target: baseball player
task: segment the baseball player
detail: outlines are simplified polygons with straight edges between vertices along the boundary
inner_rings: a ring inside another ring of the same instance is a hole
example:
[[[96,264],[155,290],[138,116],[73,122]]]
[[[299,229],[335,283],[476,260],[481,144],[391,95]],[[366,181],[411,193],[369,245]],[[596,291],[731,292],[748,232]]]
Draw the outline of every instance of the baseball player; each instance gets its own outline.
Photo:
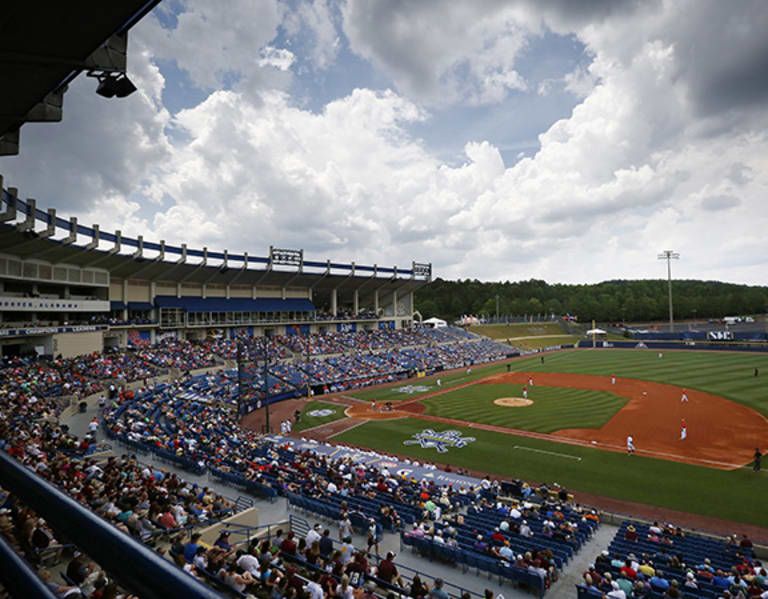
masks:
[[[614,385],[616,384],[616,377],[614,373],[612,376],[611,374],[611,384]]]
[[[681,403],[685,402],[686,404],[689,400],[688,395],[686,390],[684,389],[683,389],[681,397]]]
[[[528,398],[528,390],[527,386],[523,386],[522,391],[523,398],[526,399]]]
[[[628,455],[632,455],[635,453],[636,449],[634,444],[634,440],[632,434],[628,435],[626,441],[627,453]]]
[[[372,400],[371,406],[371,410],[375,412],[377,409],[377,405],[375,400]]]
[[[528,382],[528,386],[534,386],[534,380],[532,376],[530,376]]]
[[[682,441],[686,439],[687,437],[687,425],[685,419],[682,419],[681,421],[680,440]]]

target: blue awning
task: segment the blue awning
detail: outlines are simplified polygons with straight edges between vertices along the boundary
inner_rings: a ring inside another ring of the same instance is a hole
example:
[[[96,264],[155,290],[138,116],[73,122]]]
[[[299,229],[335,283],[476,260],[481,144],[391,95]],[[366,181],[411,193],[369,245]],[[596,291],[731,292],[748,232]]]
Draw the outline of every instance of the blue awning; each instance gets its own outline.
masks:
[[[133,311],[149,311],[153,309],[153,304],[149,302],[128,302],[127,306],[128,310]]]
[[[249,299],[245,298],[201,298],[166,296],[156,296],[155,301],[156,307],[173,308],[179,308],[191,313],[198,312],[312,312],[317,310],[314,305],[309,299],[293,298],[286,299],[272,298]]]
[[[110,310],[114,311],[117,310],[123,310],[125,307],[125,303],[121,301],[110,301]]]

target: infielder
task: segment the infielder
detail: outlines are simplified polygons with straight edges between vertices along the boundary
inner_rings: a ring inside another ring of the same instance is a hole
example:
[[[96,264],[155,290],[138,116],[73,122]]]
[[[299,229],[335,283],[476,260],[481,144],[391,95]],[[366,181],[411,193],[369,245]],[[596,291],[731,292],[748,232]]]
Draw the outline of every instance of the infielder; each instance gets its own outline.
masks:
[[[689,400],[687,393],[687,392],[684,388],[682,394],[681,399],[681,403],[686,402],[686,404]]]
[[[685,419],[682,419],[681,421],[680,440],[682,441],[686,439],[687,437],[687,427]]]
[[[632,455],[635,453],[636,449],[634,443],[633,437],[632,435],[628,435],[626,441],[627,453],[628,455]]]
[[[616,377],[615,375],[611,375],[611,384],[614,385],[616,384]]]

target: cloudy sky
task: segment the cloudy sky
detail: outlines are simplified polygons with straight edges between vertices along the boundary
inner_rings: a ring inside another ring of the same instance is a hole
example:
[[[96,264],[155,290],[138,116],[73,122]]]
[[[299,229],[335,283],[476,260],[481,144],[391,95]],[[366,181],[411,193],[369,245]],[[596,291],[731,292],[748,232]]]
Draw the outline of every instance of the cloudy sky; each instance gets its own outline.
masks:
[[[99,98],[93,79],[78,78],[67,94],[62,124],[24,126],[20,156],[0,159],[4,180],[45,208],[136,237],[265,255],[270,245],[304,249],[306,257],[406,266],[413,260],[432,262],[436,276],[514,280],[540,277],[554,283],[665,276],[656,253],[669,247],[682,253],[675,276],[768,284],[768,4],[762,0],[727,2],[712,0],[338,0],[165,0],[130,35],[129,72],[140,91],[123,100]]]

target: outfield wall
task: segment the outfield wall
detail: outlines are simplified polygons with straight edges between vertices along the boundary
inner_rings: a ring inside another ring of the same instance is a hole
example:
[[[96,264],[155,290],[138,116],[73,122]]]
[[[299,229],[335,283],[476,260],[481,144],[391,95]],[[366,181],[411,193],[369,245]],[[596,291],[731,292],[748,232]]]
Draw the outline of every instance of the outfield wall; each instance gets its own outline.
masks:
[[[726,351],[761,352],[768,352],[768,344],[764,343],[701,343],[695,342],[689,343],[666,341],[668,342],[648,342],[636,340],[632,341],[597,341],[597,348],[604,348],[642,349],[637,346],[642,343],[648,350],[690,350],[694,351],[703,350]],[[592,348],[592,341],[579,341],[578,348]]]

